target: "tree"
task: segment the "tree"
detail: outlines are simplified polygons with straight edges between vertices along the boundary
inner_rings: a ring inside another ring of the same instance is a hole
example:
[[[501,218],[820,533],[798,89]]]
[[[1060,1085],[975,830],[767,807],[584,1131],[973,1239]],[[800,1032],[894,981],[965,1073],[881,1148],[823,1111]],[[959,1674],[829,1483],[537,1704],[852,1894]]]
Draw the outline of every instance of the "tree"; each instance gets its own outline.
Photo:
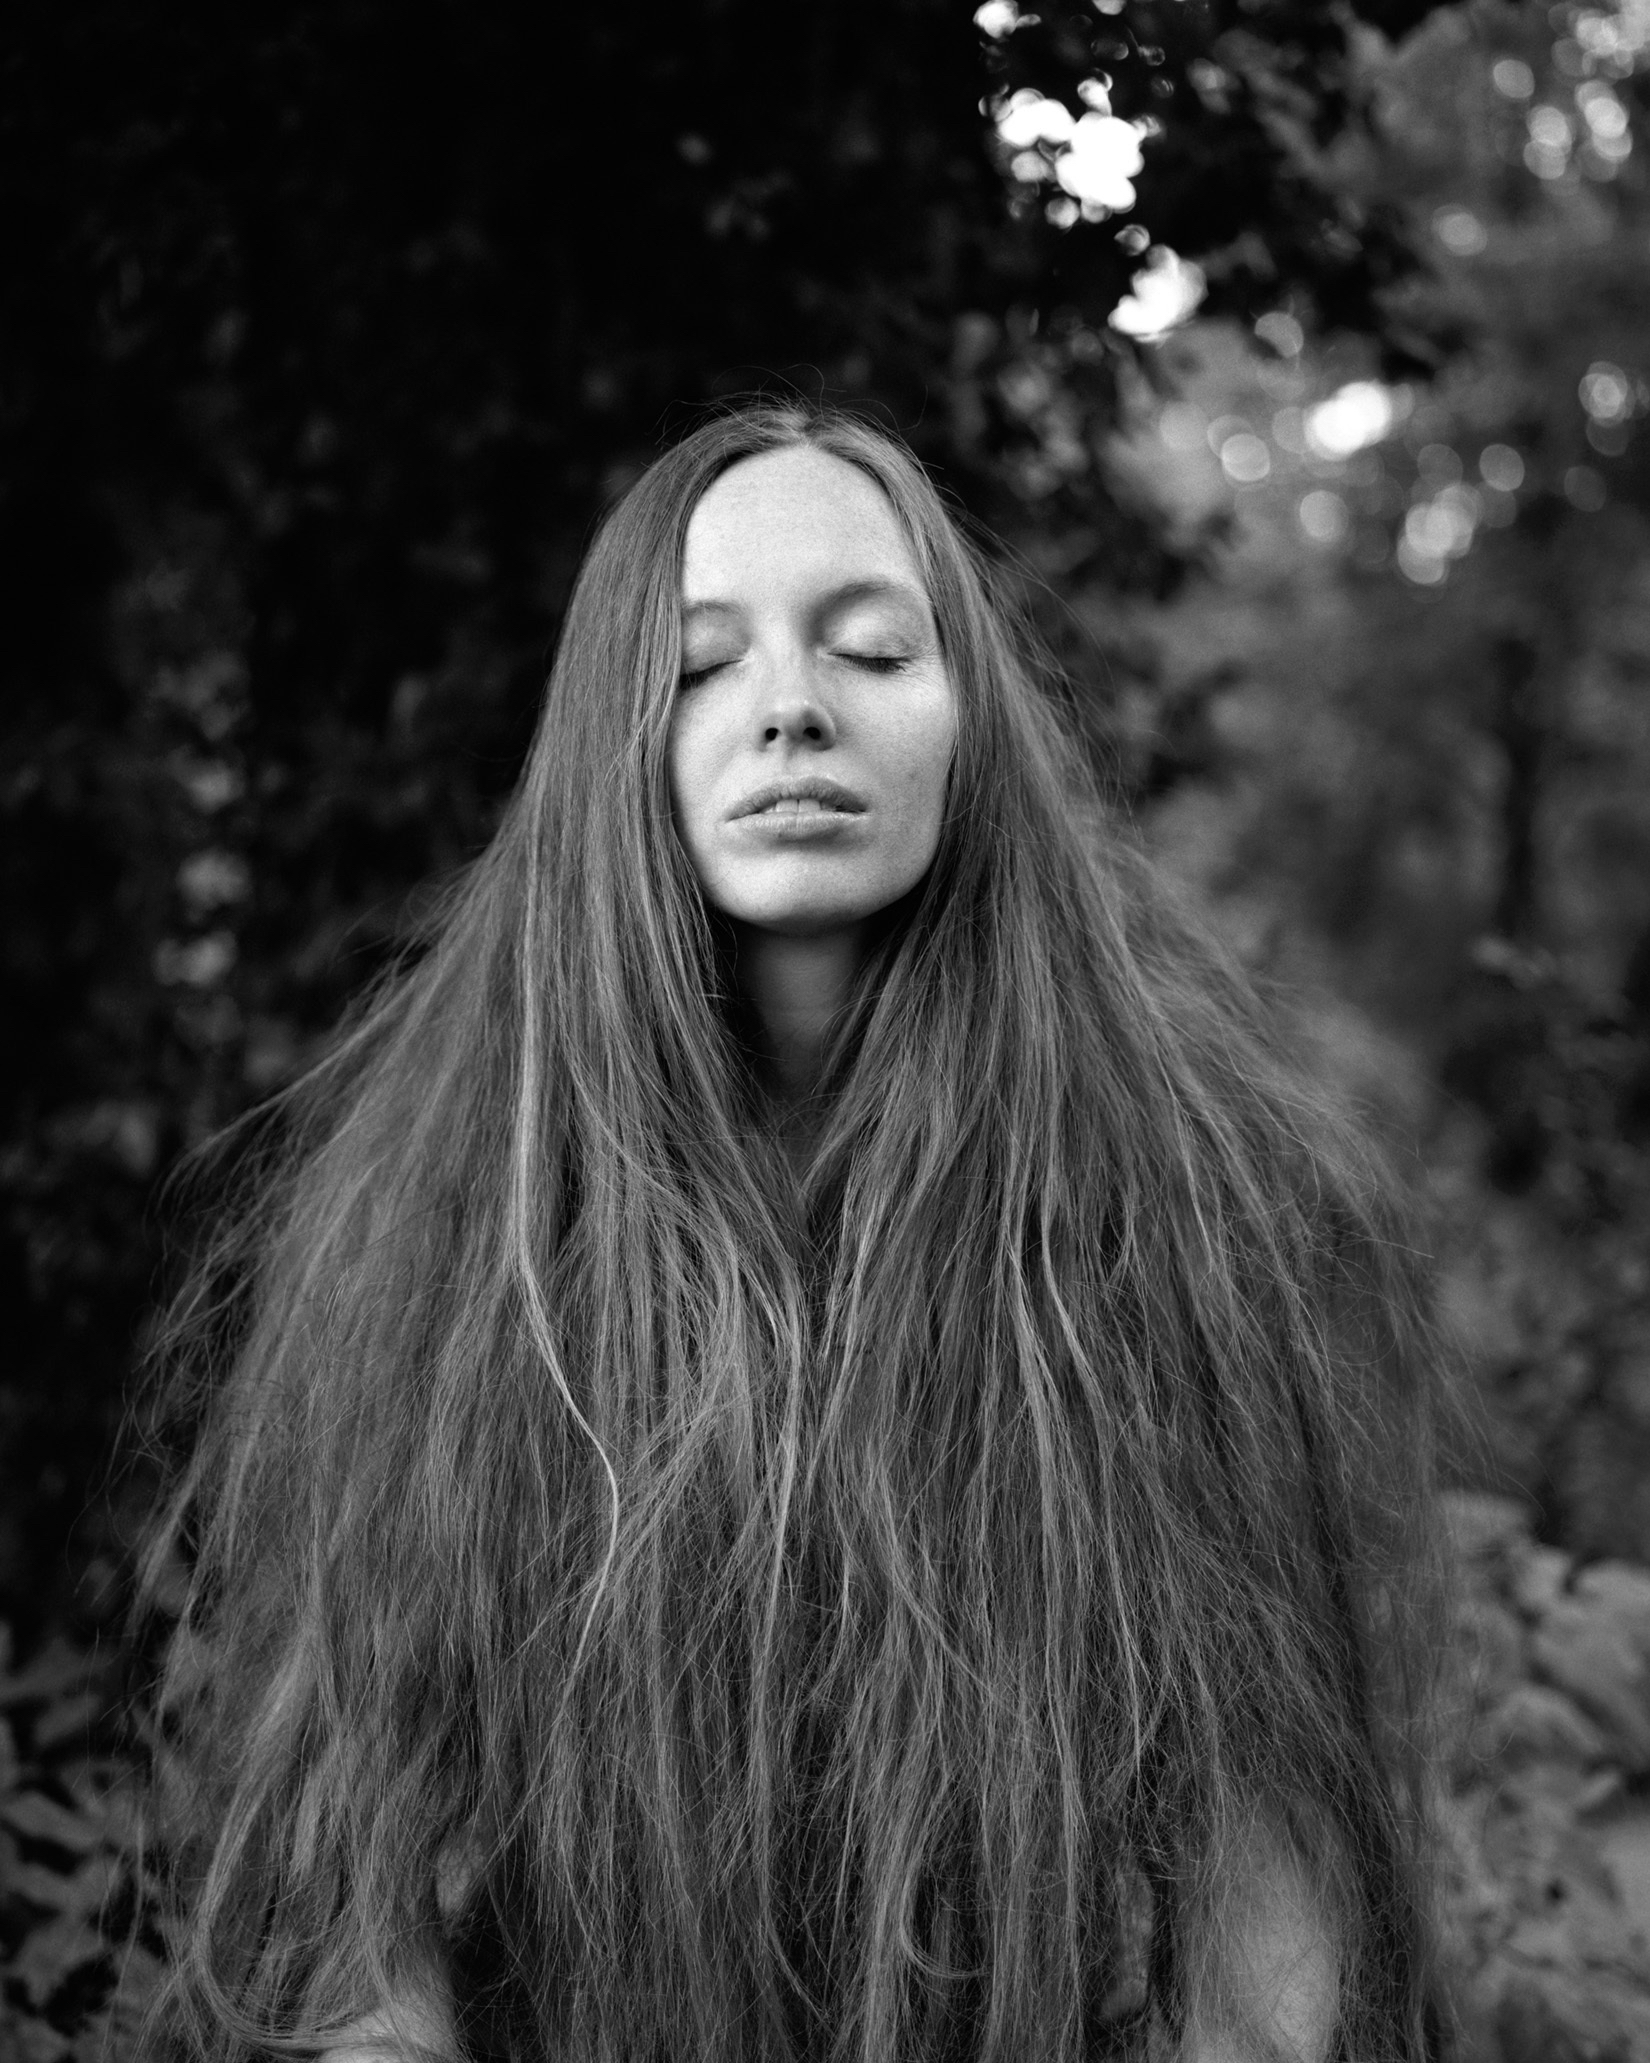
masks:
[[[1640,9],[1470,4],[1443,9],[1398,48],[1370,44],[1364,63],[1377,119],[1334,154],[1348,188],[1399,209],[1431,259],[1386,297],[1387,322],[1446,355],[1432,378],[1394,381],[1367,349],[1276,309],[1246,342],[1231,330],[1189,334],[1160,355],[1183,362],[1162,393],[1144,395],[1122,466],[1189,522],[1227,521],[1233,541],[1153,628],[1168,658],[1142,746],[1186,779],[1162,815],[1165,839],[1202,850],[1212,882],[1246,907],[1257,944],[1280,937],[1404,1043],[1454,1230],[1451,1281],[1504,1479],[1534,1499],[1549,1537],[1591,1552],[1650,1552],[1650,1353],[1650,1152],[1650,735],[1645,724],[1650,478],[1638,425],[1646,407],[1644,83],[1650,24]]]

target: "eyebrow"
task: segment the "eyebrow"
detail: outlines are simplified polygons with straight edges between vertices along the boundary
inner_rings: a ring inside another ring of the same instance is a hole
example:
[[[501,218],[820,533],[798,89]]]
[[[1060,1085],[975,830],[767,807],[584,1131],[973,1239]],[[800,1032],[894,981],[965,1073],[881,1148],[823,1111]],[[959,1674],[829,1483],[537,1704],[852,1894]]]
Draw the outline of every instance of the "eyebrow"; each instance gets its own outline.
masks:
[[[931,607],[928,597],[921,590],[906,582],[878,577],[869,577],[840,584],[817,599],[817,609],[821,616],[862,600],[890,600],[916,606],[926,613]],[[707,598],[687,604],[683,611],[684,621],[694,621],[707,616],[732,615],[740,612],[736,603]]]

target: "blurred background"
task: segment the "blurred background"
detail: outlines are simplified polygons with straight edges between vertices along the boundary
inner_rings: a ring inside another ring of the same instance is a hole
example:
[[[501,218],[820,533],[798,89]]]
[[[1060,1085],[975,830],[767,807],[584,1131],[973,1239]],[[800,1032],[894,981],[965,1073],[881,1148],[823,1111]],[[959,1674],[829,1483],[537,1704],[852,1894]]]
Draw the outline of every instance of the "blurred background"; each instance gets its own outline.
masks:
[[[0,2057],[63,2058],[113,1977],[89,1928],[135,1825],[85,1657],[117,1626],[144,1477],[109,1460],[182,1224],[162,1185],[185,1151],[290,1078],[414,926],[423,895],[483,847],[519,767],[570,579],[599,512],[706,402],[762,388],[864,405],[908,435],[951,497],[1001,538],[1071,682],[1073,714],[1123,803],[1260,974],[1306,994],[1340,1092],[1375,1118],[1422,1194],[1470,1436],[1453,1450],[1479,1743],[1457,1761],[1457,1909],[1484,1977],[1486,2058],[1650,2054],[1650,1988],[1599,2022],[1600,1970],[1642,1969],[1650,1903],[1650,1549],[1650,185],[1646,179],[1650,0],[875,0],[687,0],[671,9],[281,0],[252,11],[179,0],[15,0],[0,42],[0,912],[0,1877]]]

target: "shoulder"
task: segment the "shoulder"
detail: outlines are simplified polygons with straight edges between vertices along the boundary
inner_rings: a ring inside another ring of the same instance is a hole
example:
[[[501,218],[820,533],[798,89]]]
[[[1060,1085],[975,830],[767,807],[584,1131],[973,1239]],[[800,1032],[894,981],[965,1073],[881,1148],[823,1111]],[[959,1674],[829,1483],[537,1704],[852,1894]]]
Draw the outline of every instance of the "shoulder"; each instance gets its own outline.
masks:
[[[346,2025],[322,2054],[319,2063],[456,2063],[459,2051],[450,1999],[444,1983],[439,1986],[433,1981],[416,1996],[399,1997]]]
[[[1340,1942],[1322,1889],[1286,1840],[1259,1826],[1232,1888],[1218,1969],[1194,2005],[1180,2063],[1328,2063],[1340,2018],[1341,1972]]]

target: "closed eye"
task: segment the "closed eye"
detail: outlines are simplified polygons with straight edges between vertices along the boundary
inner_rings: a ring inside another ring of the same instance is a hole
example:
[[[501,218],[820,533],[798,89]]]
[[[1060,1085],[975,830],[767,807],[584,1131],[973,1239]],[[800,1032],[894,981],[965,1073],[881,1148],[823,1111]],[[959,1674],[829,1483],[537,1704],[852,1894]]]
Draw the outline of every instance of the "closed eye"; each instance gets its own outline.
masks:
[[[683,668],[679,674],[678,685],[682,688],[690,688],[700,683],[718,671],[729,662],[721,661],[709,663],[695,668]]]
[[[907,655],[835,651],[830,656],[843,663],[877,674],[891,674],[908,667],[911,662]],[[681,669],[678,678],[678,685],[685,690],[694,687],[732,663],[729,659]]]
[[[840,651],[831,655],[848,664],[877,673],[892,673],[908,666],[911,661],[904,655],[894,655]]]

